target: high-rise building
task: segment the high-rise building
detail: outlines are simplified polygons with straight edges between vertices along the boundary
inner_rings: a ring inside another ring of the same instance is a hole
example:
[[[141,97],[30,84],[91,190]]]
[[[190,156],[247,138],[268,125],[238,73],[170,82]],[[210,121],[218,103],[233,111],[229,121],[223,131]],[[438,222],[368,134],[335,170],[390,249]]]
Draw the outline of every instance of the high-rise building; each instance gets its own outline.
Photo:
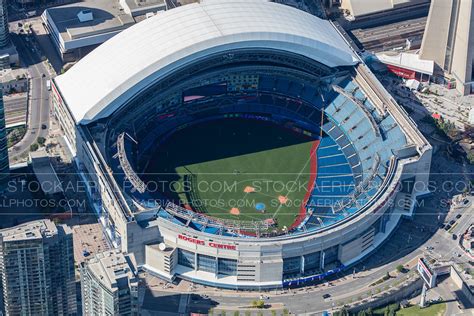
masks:
[[[139,285],[139,281],[137,275],[135,257],[131,254],[125,254],[115,251],[108,251],[103,253],[99,253],[88,261],[81,263],[80,269],[81,275],[82,306],[84,315],[139,315],[139,305],[138,301]]]
[[[9,45],[9,28],[8,23],[7,4],[7,0],[0,0],[0,49],[5,47]]]
[[[5,315],[77,315],[77,310],[72,231],[67,225],[55,225],[51,220],[40,220],[26,223],[15,227],[0,230],[0,272],[1,300],[2,310]]]
[[[435,61],[436,65],[456,81],[456,87],[458,91],[465,95],[472,92],[474,86],[473,69],[474,47],[474,16],[473,12],[474,8],[472,0],[432,0],[430,10],[420,53],[421,58]]]
[[[9,163],[7,143],[7,137],[5,119],[3,98],[1,88],[0,91],[0,193],[5,187],[8,179],[9,173]]]

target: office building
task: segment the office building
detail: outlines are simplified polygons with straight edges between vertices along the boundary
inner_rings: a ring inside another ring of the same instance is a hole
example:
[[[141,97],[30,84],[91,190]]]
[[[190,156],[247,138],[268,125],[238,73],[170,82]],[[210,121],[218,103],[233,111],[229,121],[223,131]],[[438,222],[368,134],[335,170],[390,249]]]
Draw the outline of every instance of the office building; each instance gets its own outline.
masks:
[[[8,181],[9,173],[9,161],[7,143],[7,136],[5,118],[5,112],[2,93],[0,90],[0,192],[4,190],[6,186],[6,182]]]
[[[474,36],[473,29],[473,0],[432,0],[429,15],[421,48],[420,55],[422,59],[433,60],[440,70],[444,72],[445,76],[456,81],[456,88],[461,94],[466,95],[472,93],[474,84],[473,71],[472,69],[473,65]]]
[[[83,57],[98,46],[136,23],[167,9],[166,1],[161,0],[87,0],[78,4],[76,3],[46,9],[42,15],[42,19],[56,49],[64,62],[69,62],[77,60]]]
[[[0,230],[0,266],[2,307],[4,315],[77,315],[74,265],[72,230],[66,225],[55,225],[51,220],[40,220],[5,229]]]
[[[80,263],[82,300],[83,311],[84,315],[139,315],[139,306],[138,302],[139,284],[136,268],[136,264],[133,255],[129,255],[114,251],[109,251],[100,253],[86,262]]]
[[[11,42],[9,36],[8,16],[7,11],[7,0],[0,0],[0,70],[9,68],[11,64],[18,64],[19,62],[18,54],[15,47]]]
[[[5,48],[10,43],[9,38],[8,16],[7,11],[7,0],[0,0],[0,48]]]

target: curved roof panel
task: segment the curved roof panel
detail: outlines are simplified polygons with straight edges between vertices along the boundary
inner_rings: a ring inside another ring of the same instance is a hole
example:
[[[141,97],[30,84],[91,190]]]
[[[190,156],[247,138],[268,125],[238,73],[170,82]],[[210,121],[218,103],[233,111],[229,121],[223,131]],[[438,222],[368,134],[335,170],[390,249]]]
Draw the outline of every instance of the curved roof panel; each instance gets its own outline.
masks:
[[[192,61],[210,54],[238,48],[267,48],[286,51],[306,56],[332,67],[357,64],[357,60],[350,48],[330,23],[302,11],[286,6],[265,1],[223,0],[215,1],[211,0],[184,6],[164,12],[131,27],[104,43],[80,61],[64,74],[57,77],[55,81],[77,123],[84,124],[110,115],[133,95],[147,87],[161,77]]]

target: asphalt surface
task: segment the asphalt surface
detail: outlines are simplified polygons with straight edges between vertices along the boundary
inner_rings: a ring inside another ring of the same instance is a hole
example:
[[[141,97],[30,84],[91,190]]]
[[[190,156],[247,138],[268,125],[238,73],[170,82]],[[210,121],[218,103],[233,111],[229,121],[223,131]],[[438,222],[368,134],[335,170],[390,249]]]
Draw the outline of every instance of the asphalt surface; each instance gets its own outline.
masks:
[[[26,155],[31,145],[35,143],[39,136],[46,138],[48,133],[48,129],[42,129],[42,125],[48,126],[49,122],[49,92],[47,89],[46,81],[50,79],[48,70],[42,60],[40,52],[36,47],[37,46],[33,35],[17,34],[12,34],[11,38],[19,53],[21,65],[27,68],[31,80],[30,91],[30,95],[28,107],[27,131],[24,138],[12,148],[9,154],[10,162],[14,163],[19,159]],[[29,42],[25,39],[29,37]],[[41,77],[44,73],[45,77]]]

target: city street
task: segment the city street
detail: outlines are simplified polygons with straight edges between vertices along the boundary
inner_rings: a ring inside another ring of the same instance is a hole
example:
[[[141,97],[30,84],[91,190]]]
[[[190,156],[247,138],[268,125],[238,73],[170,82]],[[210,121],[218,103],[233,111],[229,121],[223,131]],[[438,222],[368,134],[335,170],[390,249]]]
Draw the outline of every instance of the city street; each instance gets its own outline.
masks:
[[[50,110],[49,103],[49,92],[47,88],[46,82],[51,76],[45,64],[42,60],[38,49],[32,40],[33,36],[28,36],[24,34],[13,34],[12,32],[11,37],[19,53],[22,66],[28,68],[28,72],[31,79],[30,84],[27,125],[28,129],[23,139],[16,145],[10,149],[9,157],[11,163],[15,163],[25,158],[30,146],[35,143],[38,137],[46,137],[48,133],[48,128],[42,128],[43,125],[48,126]],[[25,38],[29,38],[28,42]]]

